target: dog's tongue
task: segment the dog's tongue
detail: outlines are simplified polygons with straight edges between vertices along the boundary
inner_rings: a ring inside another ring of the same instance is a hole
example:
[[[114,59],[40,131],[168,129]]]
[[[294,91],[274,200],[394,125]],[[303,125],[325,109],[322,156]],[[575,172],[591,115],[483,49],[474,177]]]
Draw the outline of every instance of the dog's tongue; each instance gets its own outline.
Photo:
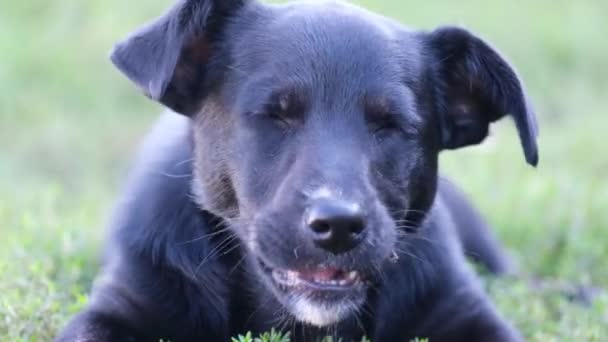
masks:
[[[341,270],[336,268],[318,268],[320,269],[303,270],[299,272],[300,277],[306,280],[325,281],[335,280],[339,279],[344,278],[345,273]]]

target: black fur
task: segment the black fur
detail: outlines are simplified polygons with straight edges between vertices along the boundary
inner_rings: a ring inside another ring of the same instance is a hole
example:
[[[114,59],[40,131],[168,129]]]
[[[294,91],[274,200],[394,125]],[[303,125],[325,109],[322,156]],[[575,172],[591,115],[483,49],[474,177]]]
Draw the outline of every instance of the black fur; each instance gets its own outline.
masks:
[[[469,255],[497,274],[509,271],[508,260],[481,217],[457,188],[438,176],[438,155],[441,151],[478,143],[487,136],[489,124],[508,114],[514,117],[528,163],[537,165],[536,123],[518,76],[497,52],[463,28],[442,28],[432,32],[411,31],[394,22],[345,3],[298,2],[287,5],[265,5],[254,1],[182,0],[164,16],[118,44],[111,57],[116,66],[149,96],[175,111],[164,115],[147,141],[114,216],[103,269],[94,286],[89,307],[72,320],[56,341],[224,341],[245,331],[262,332],[274,327],[291,332],[293,341],[313,341],[329,333],[349,341],[366,336],[375,341],[406,341],[415,337],[429,337],[431,341],[518,341],[522,338],[494,309],[464,258]],[[328,203],[348,210],[362,224],[355,241],[340,249],[318,244],[307,219],[312,209]],[[352,270],[356,276],[349,286],[330,286],[316,280],[326,274],[343,281]],[[298,285],[281,282],[279,274],[297,273]]]
[[[453,149],[472,144],[479,144],[488,134],[489,124],[501,118],[506,114],[511,114],[517,126],[527,162],[533,165],[538,164],[538,153],[535,139],[537,135],[537,124],[531,108],[524,94],[520,80],[506,61],[484,42],[462,29],[449,27],[436,30],[431,34],[430,45],[440,61],[435,72],[443,82],[437,83],[436,89],[445,102],[438,102],[440,111],[446,113],[447,118],[443,118],[444,123],[442,136],[445,148]]]

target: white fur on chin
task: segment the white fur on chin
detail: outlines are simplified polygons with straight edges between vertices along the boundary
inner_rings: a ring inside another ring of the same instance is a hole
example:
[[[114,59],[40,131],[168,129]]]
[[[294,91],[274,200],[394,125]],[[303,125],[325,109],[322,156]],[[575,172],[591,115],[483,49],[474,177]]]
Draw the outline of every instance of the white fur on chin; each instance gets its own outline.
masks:
[[[347,302],[334,305],[328,305],[314,301],[306,297],[297,297],[292,302],[292,313],[295,317],[299,321],[320,327],[323,327],[335,324],[346,318],[350,314],[357,310],[355,303]]]

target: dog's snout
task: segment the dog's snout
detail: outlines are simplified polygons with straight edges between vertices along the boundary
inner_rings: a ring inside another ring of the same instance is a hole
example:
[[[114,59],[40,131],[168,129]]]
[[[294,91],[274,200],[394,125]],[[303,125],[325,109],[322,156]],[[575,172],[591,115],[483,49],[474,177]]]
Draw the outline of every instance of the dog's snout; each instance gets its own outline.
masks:
[[[357,204],[343,201],[324,199],[315,201],[308,209],[305,220],[306,228],[310,231],[313,241],[317,246],[335,254],[344,253],[352,249],[360,243],[366,226],[365,217],[361,207]]]

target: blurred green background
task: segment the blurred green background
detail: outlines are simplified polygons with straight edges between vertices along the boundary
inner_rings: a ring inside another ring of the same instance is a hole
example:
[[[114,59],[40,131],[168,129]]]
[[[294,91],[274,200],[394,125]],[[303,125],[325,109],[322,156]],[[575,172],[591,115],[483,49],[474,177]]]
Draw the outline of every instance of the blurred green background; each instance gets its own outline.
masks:
[[[541,120],[540,165],[536,170],[525,165],[513,126],[508,120],[496,126],[492,138],[483,146],[442,154],[442,168],[472,196],[511,250],[520,267],[520,275],[506,279],[483,278],[504,315],[508,317],[533,341],[604,341],[608,339],[608,234],[608,155],[605,144],[608,125],[608,0],[421,1],[387,0],[383,1],[359,1],[363,6],[398,19],[412,27],[428,29],[445,24],[463,24],[491,42],[513,62],[524,79]],[[144,98],[106,59],[112,44],[171,4],[170,0],[143,1],[93,0],[82,1],[4,0],[0,6],[0,341],[49,341],[60,326],[87,302],[87,292],[97,268],[97,258],[107,214],[139,140],[162,109]],[[581,297],[592,297],[586,305]]]

